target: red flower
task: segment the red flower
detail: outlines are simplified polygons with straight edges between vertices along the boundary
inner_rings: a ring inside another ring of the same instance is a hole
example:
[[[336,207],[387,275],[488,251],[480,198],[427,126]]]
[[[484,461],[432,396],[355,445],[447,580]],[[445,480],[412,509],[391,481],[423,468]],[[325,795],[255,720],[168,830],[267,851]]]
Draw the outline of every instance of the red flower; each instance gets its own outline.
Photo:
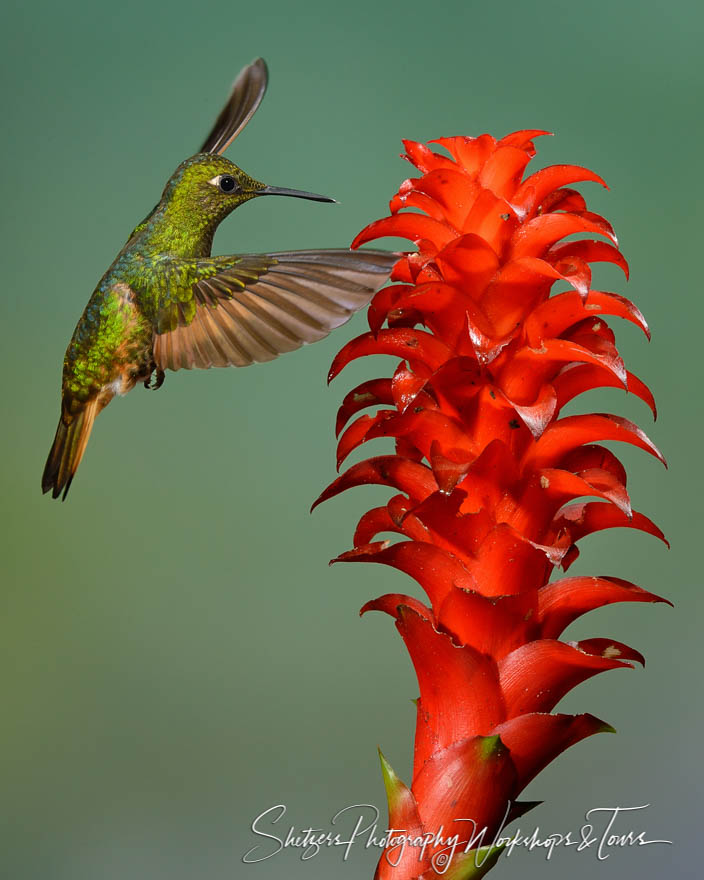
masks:
[[[367,439],[393,436],[396,451],[352,465],[318,498],[318,502],[356,485],[378,483],[397,490],[387,504],[365,513],[356,529],[353,548],[336,561],[379,562],[407,572],[425,590],[429,605],[401,594],[386,595],[363,606],[392,615],[413,662],[420,687],[412,784],[409,790],[383,761],[391,826],[414,836],[456,833],[474,849],[489,845],[506,820],[526,810],[516,798],[534,776],[568,746],[609,726],[591,715],[552,714],[557,703],[574,686],[597,673],[644,660],[636,650],[611,639],[595,638],[576,643],[559,640],[564,629],[582,613],[616,601],[666,601],[628,582],[610,577],[550,577],[559,565],[566,571],[577,555],[577,540],[592,532],[621,525],[664,537],[647,517],[631,510],[624,467],[600,442],[619,439],[663,458],[643,432],[628,420],[612,414],[560,415],[565,405],[581,392],[600,386],[622,387],[656,410],[649,388],[625,368],[605,318],[618,315],[649,332],[641,312],[622,295],[591,289],[591,263],[606,260],[629,272],[609,222],[588,210],[582,196],[569,186],[578,181],[604,182],[589,170],[569,165],[551,166],[522,179],[540,131],[521,131],[497,140],[487,135],[436,140],[452,158],[413,142],[405,142],[407,158],[422,174],[404,182],[390,204],[391,216],[372,223],[354,241],[353,248],[385,235],[409,238],[419,250],[398,259],[390,285],[375,295],[368,312],[370,331],[349,342],[333,361],[331,379],[353,358],[386,353],[402,359],[392,378],[364,382],[346,396],[338,414],[338,464]],[[447,848],[434,840],[425,847],[390,847],[380,861],[376,877],[410,880],[446,870]],[[480,877],[497,858],[495,849],[478,870],[474,852],[461,856],[462,846],[453,854],[451,878]],[[398,543],[374,540],[385,531],[403,536]],[[602,238],[563,241],[575,232]],[[555,282],[566,282],[570,289],[550,295]],[[367,407],[379,407],[372,415],[357,415]],[[586,495],[599,500],[573,503]]]

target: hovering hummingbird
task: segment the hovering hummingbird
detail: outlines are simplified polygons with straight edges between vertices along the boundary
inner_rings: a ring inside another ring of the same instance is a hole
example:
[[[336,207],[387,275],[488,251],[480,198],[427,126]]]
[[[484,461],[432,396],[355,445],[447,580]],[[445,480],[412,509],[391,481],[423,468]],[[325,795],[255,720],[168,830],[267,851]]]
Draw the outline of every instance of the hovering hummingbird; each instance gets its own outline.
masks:
[[[258,196],[281,195],[331,203],[336,200],[312,193],[264,185],[221,155],[250,120],[264,96],[268,79],[266,63],[260,58],[240,71],[225,105],[199,152],[182,162],[167,182],[158,205],[135,229],[97,286],[74,331],[64,358],[60,420],[42,477],[42,490],[65,498],[84,453],[96,416],[117,395],[124,395],[140,382],[147,388],[160,388],[167,370],[249,365],[265,361],[326,336],[331,330],[347,321],[387,280],[398,255],[384,251],[314,250],[246,255],[211,256],[212,239],[220,222],[239,206]]]

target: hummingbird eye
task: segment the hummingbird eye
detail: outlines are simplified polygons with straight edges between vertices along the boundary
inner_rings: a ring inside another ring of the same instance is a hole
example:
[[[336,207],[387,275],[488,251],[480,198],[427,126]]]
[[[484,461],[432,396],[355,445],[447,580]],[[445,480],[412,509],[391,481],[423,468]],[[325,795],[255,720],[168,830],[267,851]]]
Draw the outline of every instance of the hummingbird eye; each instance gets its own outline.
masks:
[[[232,175],[221,175],[217,184],[222,192],[228,194],[232,193],[239,189],[238,183]]]

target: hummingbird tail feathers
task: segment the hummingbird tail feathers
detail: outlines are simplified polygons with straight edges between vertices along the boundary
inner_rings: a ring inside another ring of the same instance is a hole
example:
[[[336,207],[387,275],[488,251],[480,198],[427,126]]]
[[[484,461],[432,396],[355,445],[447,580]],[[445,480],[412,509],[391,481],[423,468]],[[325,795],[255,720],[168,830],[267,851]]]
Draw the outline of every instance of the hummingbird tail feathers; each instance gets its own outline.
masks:
[[[66,416],[62,413],[57,429],[54,441],[46,463],[42,479],[42,493],[52,492],[52,496],[55,500],[63,493],[62,500],[65,500],[73,478],[82,458],[91,433],[95,417],[100,410],[99,399],[95,397],[67,423]]]

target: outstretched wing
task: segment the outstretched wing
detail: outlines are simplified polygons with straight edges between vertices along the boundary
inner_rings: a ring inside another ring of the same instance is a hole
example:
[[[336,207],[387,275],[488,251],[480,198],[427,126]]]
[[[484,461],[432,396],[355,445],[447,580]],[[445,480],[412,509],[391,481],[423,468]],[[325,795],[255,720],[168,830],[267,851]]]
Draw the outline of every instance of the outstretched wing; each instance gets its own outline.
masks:
[[[158,369],[169,370],[247,365],[271,360],[283,353],[323,338],[368,302],[387,280],[399,254],[378,250],[355,251],[340,250],[286,252],[247,256],[221,257],[198,261],[193,283],[160,303],[154,342],[154,358]]]
[[[256,111],[264,96],[267,87],[268,73],[264,59],[258,58],[240,72],[235,81],[227,101],[199,152],[222,154],[245,126]]]

